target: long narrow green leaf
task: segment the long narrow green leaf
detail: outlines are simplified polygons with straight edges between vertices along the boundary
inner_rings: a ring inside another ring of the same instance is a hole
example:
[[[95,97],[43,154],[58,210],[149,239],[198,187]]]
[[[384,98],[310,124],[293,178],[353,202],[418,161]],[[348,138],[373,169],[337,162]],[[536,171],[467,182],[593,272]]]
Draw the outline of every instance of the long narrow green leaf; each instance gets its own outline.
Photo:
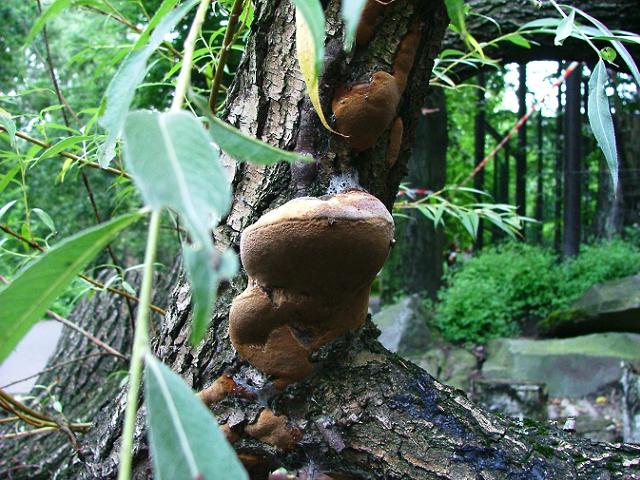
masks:
[[[154,478],[161,480],[189,479],[216,480],[247,480],[248,476],[232,448],[226,440],[213,416],[182,378],[152,356],[147,354],[145,361],[145,402],[147,409],[148,434],[154,468]]]
[[[596,65],[591,75],[589,82],[588,115],[591,127],[594,135],[605,156],[611,175],[615,193],[618,183],[618,157],[613,120],[608,99],[605,92],[606,84],[608,80],[608,75],[604,61],[600,60]]]
[[[19,171],[20,171],[21,167],[20,163],[18,163],[5,174],[0,181],[0,193],[2,193],[11,182]]]
[[[144,30],[141,34],[136,43],[133,50],[136,50],[144,45],[148,40],[153,30],[162,20],[175,6],[178,2],[178,0],[163,0],[162,4],[157,8],[153,16]]]
[[[314,48],[312,55],[314,59],[315,73],[316,82],[322,70],[324,58],[325,24],[325,15],[321,4],[319,0],[293,0],[298,13],[302,15],[310,33]]]
[[[172,11],[165,16],[150,36],[149,44],[145,47],[131,53],[123,62],[109,84],[106,94],[106,108],[99,120],[100,125],[108,130],[108,136],[98,153],[98,161],[102,167],[106,167],[114,157],[116,141],[120,135],[137,87],[143,80],[147,72],[147,61],[162,42],[165,36],[174,29],[177,24],[197,2],[197,0],[190,0],[180,7]]]
[[[167,206],[177,212],[188,227],[193,240],[203,245],[211,243],[210,230],[229,209],[231,201],[231,185],[219,160],[219,155],[202,124],[191,114],[184,111],[163,113],[147,111],[134,111],[127,116],[124,129],[124,154],[125,164],[142,194],[145,203],[155,211]]]
[[[10,114],[4,110],[5,109],[0,108],[0,126],[5,129],[9,137],[10,145],[15,146],[16,125],[12,118]]]
[[[48,6],[38,18],[29,32],[25,41],[25,45],[30,45],[33,41],[35,37],[44,27],[49,20],[67,8],[72,4],[72,0],[56,0]]]
[[[94,137],[88,136],[77,135],[68,137],[53,145],[44,151],[39,158],[39,160],[43,160],[47,158],[55,157],[57,155],[61,152],[67,150],[71,147],[79,143],[90,140]]]
[[[569,15],[562,20],[558,26],[554,40],[554,44],[558,46],[563,44],[566,39],[572,35],[574,29],[575,21],[575,11],[576,10],[572,9]]]
[[[633,57],[624,45],[619,41],[611,41],[612,45],[627,65],[639,88],[640,86],[640,71]],[[594,17],[579,9],[573,7],[567,6],[575,11],[580,15],[588,20],[606,36],[614,36],[613,32],[601,22]]]
[[[129,114],[124,126],[124,157],[126,165],[148,206],[156,211],[167,206],[178,213],[188,229],[194,245],[184,247],[185,268],[192,284],[192,297],[194,305],[194,313],[192,317],[192,343],[201,341],[211,317],[219,280],[235,274],[237,262],[231,263],[228,255],[221,258],[214,248],[211,237],[211,230],[227,212],[231,203],[231,185],[219,160],[218,150],[212,144],[207,132],[195,116],[185,111],[164,113],[145,111],[137,111]]]
[[[272,164],[281,161],[286,161],[290,163],[298,161],[313,161],[312,157],[294,152],[285,151],[250,136],[242,132],[238,129],[212,115],[206,102],[202,98],[192,94],[190,97],[199,110],[204,113],[208,121],[209,126],[208,130],[214,142],[226,153],[237,161],[262,164]]]
[[[85,265],[89,262],[126,227],[141,217],[141,213],[133,213],[118,218],[82,232],[59,243],[44,254],[20,273],[9,286],[0,291],[0,362],[4,360],[20,340],[41,317],[49,306],[64,290]]]
[[[348,52],[352,49],[358,26],[365,6],[368,0],[343,0],[342,3],[341,12],[345,25],[345,47]]]

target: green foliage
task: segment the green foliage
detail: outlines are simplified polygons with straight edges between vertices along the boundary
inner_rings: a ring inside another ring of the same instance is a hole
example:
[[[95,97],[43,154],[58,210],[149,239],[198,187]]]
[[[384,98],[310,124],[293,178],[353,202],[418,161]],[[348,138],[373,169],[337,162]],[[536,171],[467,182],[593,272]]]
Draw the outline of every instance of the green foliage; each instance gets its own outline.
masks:
[[[638,273],[640,269],[640,248],[628,242],[618,239],[591,245],[583,246],[580,253],[576,258],[568,260],[561,266],[561,280],[557,285],[558,294],[564,306],[575,300],[594,284],[617,279]]]
[[[149,428],[149,437],[155,477],[161,480],[187,479],[215,480],[213,479],[243,480],[249,478],[233,450],[218,427],[217,422],[210,412],[182,378],[152,356],[148,354],[145,359],[145,402],[147,409],[147,424]]]
[[[0,292],[0,332],[0,361],[4,360],[20,340],[41,317],[50,304],[60,295],[78,273],[123,229],[139,218],[141,214],[131,214],[90,229],[62,242],[41,257],[18,275],[11,284]]]
[[[447,275],[448,287],[439,293],[440,301],[437,308],[437,322],[446,338],[455,341],[472,341],[483,342],[491,338],[515,334],[518,330],[516,320],[530,316],[543,316],[547,311],[548,305],[555,303],[554,291],[548,288],[555,283],[554,274],[555,256],[546,250],[520,243],[507,243],[507,244],[484,250],[476,257],[469,260],[458,270],[454,270]]]
[[[115,155],[115,143],[123,127],[137,87],[143,80],[147,72],[147,63],[152,55],[162,42],[164,37],[171,31],[196,3],[196,0],[191,0],[179,8],[167,13],[154,31],[150,38],[149,44],[138,50],[131,53],[122,64],[110,83],[106,93],[106,108],[104,113],[100,118],[100,124],[108,130],[108,138],[100,150],[99,159],[101,166],[106,167]]]
[[[454,270],[447,275],[448,286],[439,292],[440,301],[436,310],[436,320],[445,337],[452,341],[484,342],[489,339],[518,333],[524,321],[544,318],[557,309],[566,308],[592,285],[634,274],[640,271],[640,249],[620,239],[583,247],[581,253],[575,258],[559,264],[555,255],[546,249],[519,243],[509,243],[484,250],[476,257],[465,262],[461,268]]]

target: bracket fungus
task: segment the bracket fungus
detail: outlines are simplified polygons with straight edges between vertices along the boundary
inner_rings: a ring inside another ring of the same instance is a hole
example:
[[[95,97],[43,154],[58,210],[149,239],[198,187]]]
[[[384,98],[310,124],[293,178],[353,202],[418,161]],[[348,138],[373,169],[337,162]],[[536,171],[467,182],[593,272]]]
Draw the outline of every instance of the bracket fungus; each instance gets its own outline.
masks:
[[[421,23],[415,21],[400,42],[393,65],[393,74],[382,71],[374,72],[369,82],[357,83],[349,87],[342,87],[337,90],[332,103],[332,110],[335,116],[337,131],[346,136],[346,141],[357,151],[367,150],[374,146],[381,135],[389,128],[396,117],[399,104],[406,87],[408,78],[414,64],[421,36]],[[399,151],[399,141],[390,145]],[[398,135],[399,128],[396,121],[394,136]]]
[[[336,119],[336,127],[339,132],[347,136],[347,140],[352,147],[358,151],[363,151],[372,147],[380,136],[389,126],[395,117],[401,96],[401,92],[394,77],[388,73],[381,70],[373,74],[370,82],[356,84],[348,88],[342,88],[338,90],[332,104],[332,109]]]
[[[265,374],[276,377],[278,385],[285,385],[306,378],[314,369],[308,355],[323,345],[361,326],[367,318],[370,286],[388,256],[393,239],[394,225],[391,215],[380,201],[366,192],[353,190],[331,196],[319,198],[304,197],[295,199],[266,214],[242,233],[240,246],[242,263],[249,277],[247,289],[233,301],[230,313],[230,338],[239,355]]]

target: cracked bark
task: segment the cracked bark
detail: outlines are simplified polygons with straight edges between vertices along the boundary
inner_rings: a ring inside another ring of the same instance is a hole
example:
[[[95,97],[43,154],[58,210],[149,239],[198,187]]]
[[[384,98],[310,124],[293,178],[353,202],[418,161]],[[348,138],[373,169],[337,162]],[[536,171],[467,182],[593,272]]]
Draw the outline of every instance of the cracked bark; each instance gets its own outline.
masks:
[[[312,356],[318,370],[314,376],[279,393],[268,386],[268,379],[236,356],[227,335],[229,302],[245,288],[246,278],[242,274],[221,289],[212,325],[203,343],[195,349],[188,344],[190,305],[190,288],[182,280],[172,294],[167,315],[152,347],[156,355],[200,391],[225,372],[260,393],[254,401],[230,395],[212,407],[220,422],[237,430],[253,421],[265,406],[285,416],[304,433],[296,448],[287,452],[243,435],[233,445],[245,459],[253,458],[252,478],[265,478],[267,471],[281,466],[307,472],[307,478],[319,478],[322,471],[334,478],[440,479],[631,478],[639,473],[637,462],[640,450],[631,446],[594,445],[574,438],[550,426],[529,422],[522,423],[488,414],[468,401],[463,393],[438,383],[422,370],[385,350],[376,340],[378,333],[370,321],[359,331],[322,348]],[[329,189],[356,181],[390,207],[406,167],[419,107],[423,105],[433,60],[440,46],[446,24],[443,1],[397,0],[385,10],[385,19],[369,47],[347,57],[340,49],[339,0],[325,2],[328,22],[327,65],[321,88],[327,113],[331,97],[339,85],[365,79],[375,70],[390,70],[397,46],[415,17],[423,21],[423,34],[416,62],[399,109],[406,131],[401,157],[391,169],[386,162],[387,133],[383,134],[374,148],[353,156],[343,142],[320,128],[308,104],[294,54],[294,9],[287,0],[257,1],[253,31],[229,97],[226,119],[246,132],[282,148],[312,152],[317,161],[315,172],[297,177],[287,165],[238,165],[226,158],[226,166],[235,173],[232,211],[214,233],[217,243],[237,249],[240,232],[267,211],[300,194],[322,195]],[[41,473],[24,475],[33,478],[115,478],[125,398],[121,390],[96,418],[96,427],[82,438],[83,456],[74,455],[62,465],[41,465]],[[136,432],[134,476],[140,479],[150,477],[149,453],[145,441],[144,422],[140,411]]]

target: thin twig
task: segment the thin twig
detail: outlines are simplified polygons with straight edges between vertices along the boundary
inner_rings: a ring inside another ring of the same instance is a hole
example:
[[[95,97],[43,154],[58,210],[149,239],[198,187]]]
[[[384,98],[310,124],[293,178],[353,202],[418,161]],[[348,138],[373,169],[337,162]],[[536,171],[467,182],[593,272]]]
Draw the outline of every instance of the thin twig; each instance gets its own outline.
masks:
[[[70,122],[65,109],[72,115],[78,126],[82,126],[79,118],[62,93],[55,70],[50,47],[46,25],[42,28],[42,34],[45,47],[46,59],[46,64],[57,97],[59,101],[64,107],[61,112],[63,117],[64,123],[67,128],[71,128]],[[82,168],[80,172],[87,195],[97,223],[102,223],[101,217],[89,178],[87,172]],[[120,264],[111,245],[107,244],[106,249],[115,267],[118,268]],[[131,327],[134,328],[134,321],[133,306],[130,299],[126,299],[127,306]],[[41,0],[36,0],[39,14],[42,14]]]
[[[6,389],[10,387],[39,376],[46,373],[56,370],[65,366],[71,364],[89,359],[98,356],[105,356],[110,354],[103,352],[97,352],[82,356],[63,362],[57,364],[31,375],[14,381],[4,385],[0,387],[0,389]]]
[[[67,428],[72,431],[85,431],[91,427],[91,423],[62,423],[41,412],[36,411],[20,402],[4,390],[0,389],[0,408],[12,413],[28,424],[37,427],[51,427],[55,429]]]
[[[124,290],[112,287],[108,287],[97,280],[82,274],[78,274],[79,277],[93,286],[101,290],[105,290],[111,293],[113,293],[138,303],[140,298]],[[6,233],[20,241],[24,242],[32,248],[44,253],[46,250],[36,242],[28,239],[16,232],[6,225],[0,223],[0,229]],[[148,307],[153,311],[163,316],[166,314],[165,310],[153,304]]]
[[[0,439],[12,439],[35,435],[38,434],[52,432],[58,429],[55,427],[44,427],[31,430],[14,433],[0,435]]]
[[[224,73],[224,69],[227,59],[227,57],[235,37],[235,31],[238,20],[243,8],[244,0],[235,0],[230,15],[224,38],[222,47],[219,53],[215,75],[212,84],[209,100],[209,106],[212,113],[215,114],[217,107],[217,98]]]
[[[124,360],[128,360],[128,357],[123,354],[103,341],[99,339],[78,325],[52,311],[47,310],[47,315],[55,320],[72,329],[78,332],[87,338],[96,345],[112,355],[120,358]]]
[[[101,167],[98,163],[89,161],[71,153],[62,151],[57,154],[58,155],[73,160],[85,166],[106,172],[116,176],[121,176],[130,179],[131,177],[126,172],[109,167]],[[16,131],[15,135],[20,138],[45,149],[51,148],[52,145],[32,137],[20,131]],[[6,129],[2,126],[0,126],[0,131],[6,132]]]

